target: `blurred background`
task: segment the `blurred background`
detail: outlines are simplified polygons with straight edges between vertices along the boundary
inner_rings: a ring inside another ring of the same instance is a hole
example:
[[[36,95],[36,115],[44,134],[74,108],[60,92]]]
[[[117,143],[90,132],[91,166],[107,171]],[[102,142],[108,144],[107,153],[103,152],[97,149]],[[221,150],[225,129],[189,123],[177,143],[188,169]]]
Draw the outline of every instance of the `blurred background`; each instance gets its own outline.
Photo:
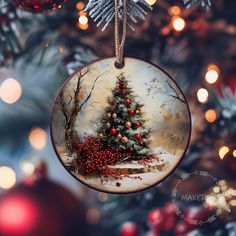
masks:
[[[135,31],[128,31],[125,55],[135,57],[152,62],[165,69],[178,83],[185,93],[190,107],[192,118],[192,136],[190,146],[184,160],[174,173],[161,184],[141,193],[125,195],[110,195],[92,190],[77,182],[64,168],[58,160],[53,150],[50,138],[50,114],[54,99],[61,85],[73,71],[97,58],[114,56],[113,34],[114,27],[112,23],[102,32],[103,25],[98,28],[89,15],[84,11],[87,1],[63,0],[8,0],[1,0],[0,5],[0,236],[84,236],[88,235],[105,236],[151,236],[180,235],[197,236],[201,235],[232,236],[236,235],[236,15],[236,0],[230,0],[175,0],[149,0],[131,1],[147,11],[146,19],[134,25]],[[201,201],[194,199],[185,200],[178,196],[173,200],[172,190],[185,173],[194,173],[182,183],[178,193],[202,195]],[[181,214],[176,214],[174,204],[178,205]],[[206,171],[200,176],[195,171]]]

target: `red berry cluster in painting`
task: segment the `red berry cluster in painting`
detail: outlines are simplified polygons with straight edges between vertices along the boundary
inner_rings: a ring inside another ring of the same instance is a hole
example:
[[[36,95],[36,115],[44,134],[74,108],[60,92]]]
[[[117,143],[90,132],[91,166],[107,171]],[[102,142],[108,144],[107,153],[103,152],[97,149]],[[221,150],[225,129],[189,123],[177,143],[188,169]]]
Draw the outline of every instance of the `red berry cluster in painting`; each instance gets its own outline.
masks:
[[[119,163],[135,160],[143,160],[151,157],[150,151],[148,147],[150,130],[145,127],[145,121],[143,117],[143,104],[137,101],[138,97],[133,92],[123,74],[121,74],[117,79],[116,85],[112,91],[112,96],[107,99],[108,106],[106,108],[104,113],[101,118],[100,124],[97,130],[97,135],[91,136],[85,136],[82,140],[77,137],[74,139],[73,148],[74,151],[77,155],[77,165],[81,172],[85,174],[93,174],[97,172],[106,176],[110,175],[114,176],[109,168],[109,166]]]

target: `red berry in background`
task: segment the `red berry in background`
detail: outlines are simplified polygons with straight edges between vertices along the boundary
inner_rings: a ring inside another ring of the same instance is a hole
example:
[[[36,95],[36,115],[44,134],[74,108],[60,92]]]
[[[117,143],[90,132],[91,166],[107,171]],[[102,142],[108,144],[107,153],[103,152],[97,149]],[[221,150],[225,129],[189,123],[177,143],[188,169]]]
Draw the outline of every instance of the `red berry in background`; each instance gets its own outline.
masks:
[[[126,85],[122,85],[123,90],[124,89],[127,88]]]
[[[136,141],[137,140],[141,140],[142,138],[143,137],[139,134],[135,134]]]
[[[141,147],[142,146],[145,146],[145,143],[144,142],[140,142]]]
[[[118,91],[119,89],[118,85],[117,87],[116,85],[115,90]]]
[[[163,214],[160,209],[156,208],[152,209],[154,210],[151,210],[148,216],[148,221],[152,226],[156,227],[160,227],[162,225],[164,218],[163,219]]]
[[[121,235],[124,236],[138,236],[139,234],[139,230],[137,225],[133,222],[125,222],[121,227]]]
[[[163,224],[163,230],[166,231],[171,231],[174,227],[175,226],[178,219],[177,219],[178,217],[175,211],[175,207],[173,203],[172,202],[168,202],[164,207],[163,209],[165,217],[165,220]]]
[[[134,115],[135,114],[135,110],[134,109],[130,109],[129,112],[130,115]]]
[[[190,208],[184,213],[185,219],[189,219],[185,221],[187,229],[190,230],[197,228],[197,225],[193,224],[190,224],[188,220],[203,221],[207,219],[207,218],[211,216],[212,210],[211,210],[207,208],[199,208],[201,209],[194,207]]]
[[[166,203],[163,209],[165,213],[169,215],[175,213],[175,207],[173,203],[171,202],[167,202],[169,203]]]
[[[137,127],[141,126],[140,122],[138,121],[136,121],[135,124],[136,128]]]
[[[127,93],[124,91],[122,91],[122,95],[125,95]]]
[[[111,128],[110,130],[110,134],[114,136],[117,135],[118,131],[114,128]]]
[[[131,100],[129,99],[125,99],[125,101],[124,101],[127,106],[129,106],[131,104]]]
[[[181,224],[176,225],[175,229],[174,230],[176,235],[185,235],[188,231],[186,224],[181,223]]]

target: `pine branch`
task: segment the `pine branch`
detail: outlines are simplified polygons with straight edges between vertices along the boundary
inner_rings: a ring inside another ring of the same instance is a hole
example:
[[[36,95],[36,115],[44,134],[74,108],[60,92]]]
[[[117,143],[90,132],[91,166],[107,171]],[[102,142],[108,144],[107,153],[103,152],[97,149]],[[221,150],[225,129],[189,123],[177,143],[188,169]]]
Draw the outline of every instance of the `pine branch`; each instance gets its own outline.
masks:
[[[185,5],[188,7],[191,7],[195,5],[200,5],[207,8],[211,7],[211,0],[183,0]]]
[[[109,24],[114,18],[115,11],[114,8],[114,0],[89,0],[89,1],[84,11],[88,11],[90,16],[97,24],[97,26],[104,24],[102,30],[105,30],[106,28]],[[129,18],[128,24],[131,29],[133,29],[132,24],[133,23],[137,23],[137,19],[139,19],[144,20],[147,13],[143,8],[143,6],[147,8],[152,9],[152,7],[144,0],[134,1],[136,0],[127,0],[127,14]],[[120,1],[118,2],[119,16],[119,17],[122,22],[123,16],[123,3],[124,2]]]

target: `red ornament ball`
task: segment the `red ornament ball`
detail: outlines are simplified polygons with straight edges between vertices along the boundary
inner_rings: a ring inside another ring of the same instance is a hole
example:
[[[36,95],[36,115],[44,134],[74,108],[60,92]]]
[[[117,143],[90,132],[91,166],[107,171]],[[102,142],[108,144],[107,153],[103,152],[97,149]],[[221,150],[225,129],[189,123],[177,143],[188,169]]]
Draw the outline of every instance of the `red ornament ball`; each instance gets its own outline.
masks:
[[[130,115],[134,115],[135,114],[135,110],[133,109],[131,109],[128,111]]]
[[[116,91],[119,91],[119,87],[117,85],[115,88]]]
[[[127,106],[131,105],[131,100],[129,99],[125,99],[125,101],[124,101]]]
[[[135,134],[136,141],[137,140],[141,140],[142,138],[143,137],[139,134]]]
[[[160,209],[156,208],[155,208],[152,210],[151,211],[148,216],[148,221],[151,225],[155,227],[159,227],[163,222],[164,218],[162,213]]]
[[[13,3],[18,7],[23,10],[28,11],[35,13],[45,13],[58,9],[65,0],[13,0]]]
[[[139,234],[139,230],[137,225],[133,222],[125,222],[121,227],[121,235],[124,236],[138,236]]]
[[[18,184],[5,193],[0,196],[0,235],[28,236],[30,235],[37,236],[44,236],[48,235],[53,236],[59,235],[64,236],[71,235],[71,231],[75,235],[87,235],[86,230],[87,225],[86,221],[84,205],[82,202],[78,201],[76,197],[65,188],[51,181],[44,177],[44,178],[37,180],[32,180],[32,182]]]
[[[145,146],[145,143],[144,142],[140,142],[141,147],[142,146]]]
[[[122,85],[122,88],[125,89],[128,87],[126,85]]]
[[[124,91],[122,91],[122,95],[125,95],[127,93]]]
[[[110,130],[110,134],[114,136],[117,135],[118,131],[114,128],[111,128]]]
[[[136,121],[135,124],[136,127],[140,127],[141,125],[139,121]]]

